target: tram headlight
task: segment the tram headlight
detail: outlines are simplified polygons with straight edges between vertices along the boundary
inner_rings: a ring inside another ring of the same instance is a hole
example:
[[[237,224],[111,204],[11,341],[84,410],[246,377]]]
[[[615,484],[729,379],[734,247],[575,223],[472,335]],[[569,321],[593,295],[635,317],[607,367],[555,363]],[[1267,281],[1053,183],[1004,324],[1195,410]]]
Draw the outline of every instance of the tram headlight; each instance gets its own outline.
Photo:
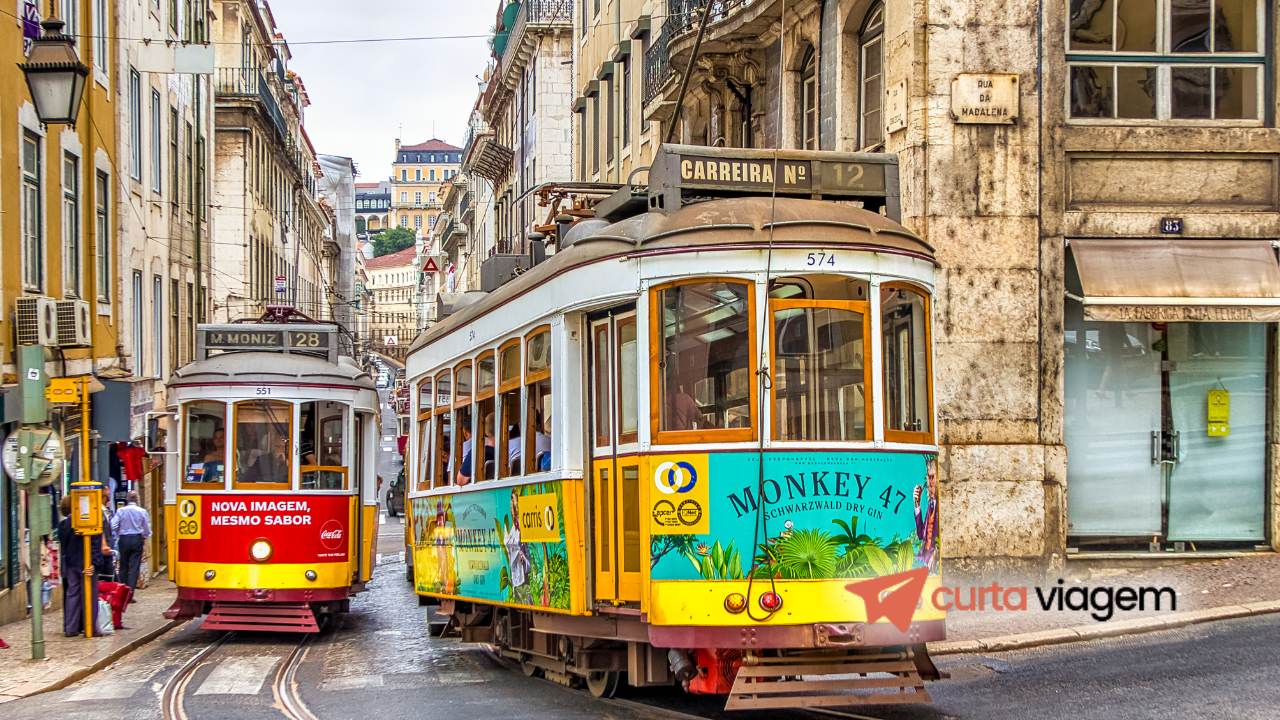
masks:
[[[728,594],[724,601],[724,608],[730,613],[736,614],[744,611],[747,606],[747,602],[746,597],[741,593],[736,592]]]
[[[780,609],[783,603],[781,596],[772,591],[768,591],[760,595],[758,601],[761,608],[767,612],[771,613],[776,612]]]
[[[205,581],[211,581],[215,578],[216,574],[215,570],[210,569],[205,571],[204,576]]]
[[[253,559],[258,562],[266,562],[272,555],[273,549],[269,541],[265,539],[258,539],[253,542],[250,548],[250,554]]]
[[[305,578],[309,581],[313,582],[317,580],[318,575],[315,570],[309,569],[304,573]]]

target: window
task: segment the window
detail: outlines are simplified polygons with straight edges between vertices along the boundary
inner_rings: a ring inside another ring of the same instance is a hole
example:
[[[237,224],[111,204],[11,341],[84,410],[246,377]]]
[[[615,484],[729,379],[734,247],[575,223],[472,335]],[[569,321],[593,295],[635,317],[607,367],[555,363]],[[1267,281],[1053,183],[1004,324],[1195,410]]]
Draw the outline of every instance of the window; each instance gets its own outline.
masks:
[[[226,404],[219,401],[199,400],[185,403],[183,407],[184,441],[183,447],[184,471],[182,484],[184,488],[223,488],[226,476],[227,449],[226,444]]]
[[[178,0],[169,0],[168,6],[169,12],[168,17],[170,30],[174,36],[178,36],[179,20],[179,9]]]
[[[606,165],[612,164],[615,156],[615,130],[616,126],[615,121],[617,99],[616,82],[612,79],[618,76],[611,76],[607,93],[606,134],[604,140],[606,155]]]
[[[929,306],[926,296],[914,287],[901,283],[889,283],[880,288],[880,308],[883,358],[885,434],[889,441],[932,443],[931,415]]]
[[[475,415],[479,422],[477,433],[483,441],[483,460],[476,462],[472,470],[471,481],[476,482],[493,479],[497,476],[498,445],[496,439],[495,356],[494,351],[485,351],[475,361]]]
[[[1148,0],[1140,3],[1088,2],[1084,0],[1068,0],[1070,17],[1067,26],[1067,60],[1070,67],[1068,106],[1071,119],[1210,121],[1214,120],[1262,120],[1265,55],[1265,9],[1262,0]]]
[[[343,455],[347,437],[348,409],[344,403],[328,401],[312,401],[301,404],[299,428],[300,438],[299,456],[300,474],[300,490],[347,490],[348,465]]]
[[[578,161],[579,179],[586,180],[589,171],[588,162],[588,148],[589,140],[587,132],[587,114],[585,108],[577,110],[579,130],[579,152]]]
[[[869,429],[867,391],[870,386],[865,352],[869,327],[866,316],[866,301],[771,300],[773,335],[773,402],[774,438],[785,441],[830,441],[847,442],[867,439]]]
[[[142,123],[141,114],[142,110],[141,89],[141,76],[135,68],[129,67],[129,126],[130,148],[130,177],[136,180],[141,180],[142,164]]]
[[[64,153],[62,167],[62,219],[63,257],[63,295],[76,298],[81,296],[82,259],[80,209],[80,198],[79,158],[69,153]]]
[[[406,471],[406,478],[411,479],[415,488],[420,491],[425,490],[430,487],[430,465],[428,461],[431,456],[430,445],[432,437],[432,411],[434,400],[434,391],[431,377],[421,380],[417,387],[417,441],[416,445],[417,451],[414,460],[416,464],[412,477]]]
[[[552,457],[550,436],[551,428],[551,336],[549,328],[544,327],[533,331],[526,338],[526,345],[524,383],[527,402],[522,435],[524,442],[523,458],[532,458],[523,468],[524,475],[550,470]]]
[[[111,271],[110,197],[109,177],[106,173],[99,171],[95,173],[95,231],[97,295],[101,303],[110,303],[112,278]]]
[[[621,104],[620,112],[621,128],[621,146],[626,149],[630,144],[631,86],[631,63],[629,57],[622,60],[621,80],[620,84]]]
[[[196,140],[196,194],[195,201],[198,219],[204,221],[206,214],[206,155],[205,139],[203,135]]]
[[[234,459],[234,487],[241,489],[289,489],[292,484],[293,452],[293,405],[287,402],[272,400],[247,400],[238,402],[234,406],[235,431],[232,450]]]
[[[435,191],[430,191],[428,198],[430,203],[435,204],[437,201],[437,195]]]
[[[161,192],[162,186],[162,125],[161,102],[159,92],[153,89],[151,93],[151,166],[152,180],[151,189],[157,194]]]
[[[419,206],[422,202],[422,192],[414,192],[414,204]]]
[[[76,41],[74,47],[77,54],[79,53],[78,47],[82,45],[80,34],[79,18],[80,4],[79,0],[61,0],[60,5],[59,17],[63,20],[64,24],[63,33]]]
[[[498,388],[500,408],[499,434],[497,447],[506,451],[499,453],[498,477],[507,477],[520,474],[520,463],[522,455],[520,399],[521,363],[521,343],[519,338],[505,342],[500,348],[498,355]]]
[[[681,283],[656,290],[653,306],[655,333],[660,343],[650,377],[656,378],[654,403],[659,410],[655,438],[659,441],[696,440],[712,431],[717,440],[751,440],[755,405],[755,385],[751,372],[753,361],[751,285],[743,280],[700,280],[695,282]]]
[[[800,124],[798,136],[801,149],[814,150],[818,149],[818,91],[816,53],[813,48],[809,46],[801,66],[799,88],[800,112],[798,118]]]
[[[110,30],[111,26],[107,4],[107,0],[94,0],[94,14],[93,18],[94,46],[93,61],[96,68],[104,76],[109,75],[110,61],[108,45],[108,40],[111,34]]]
[[[591,153],[592,163],[591,167],[593,175],[599,172],[600,162],[600,105],[598,96],[594,96],[590,99],[592,114],[592,136],[595,141],[592,147]]]
[[[415,215],[414,218],[413,225],[415,229],[421,229],[422,225],[422,215]],[[434,223],[431,224],[434,226]]]
[[[190,361],[195,356],[195,301],[194,286],[192,282],[187,282],[186,285],[185,307],[186,311],[183,325],[183,329],[186,334],[187,341],[184,347],[184,363]]]
[[[42,149],[40,136],[25,130],[22,135],[22,207],[23,285],[27,290],[42,291],[44,282],[44,260],[42,166]]]
[[[472,399],[473,381],[472,366],[469,360],[455,366],[454,375],[453,417],[457,429],[451,454],[451,467],[450,480],[460,485],[470,483],[474,475],[471,455],[475,445],[472,426]]]
[[[185,123],[184,150],[185,170],[187,179],[186,186],[186,195],[187,201],[185,207],[188,214],[192,214],[194,207],[195,189],[194,185],[195,181],[193,141],[193,133],[191,123]]]
[[[402,214],[399,218],[399,223],[400,227],[404,228],[408,228],[408,216]]]
[[[638,442],[638,375],[640,371],[638,364],[638,353],[636,320],[634,314],[617,321],[616,330],[617,339],[616,344],[618,380],[618,440],[619,444]]]
[[[859,35],[859,94],[860,98],[859,129],[860,147],[869,148],[881,145],[884,140],[883,104],[884,100],[883,65],[884,50],[883,41],[883,5],[878,4],[869,10]]]
[[[179,313],[180,305],[179,283],[178,279],[170,279],[170,306],[169,310],[170,316],[170,358],[171,370],[175,370],[181,364],[179,355],[180,345],[180,317]]]
[[[436,169],[432,167],[429,171],[429,180],[432,182],[436,181]]]
[[[401,191],[400,196],[400,201],[402,204],[407,203],[408,195],[408,191]]]
[[[611,414],[609,393],[605,389],[609,387],[611,361],[609,343],[609,321],[603,320],[592,327],[592,334],[593,390],[594,444],[597,448],[609,447],[612,443]]]
[[[431,448],[431,478],[433,487],[439,487],[451,484],[451,476],[453,468],[452,456],[450,452],[452,445],[452,380],[451,371],[447,370],[439,372],[434,380],[435,398],[435,408],[433,418],[433,442]]]
[[[422,172],[420,168],[416,168],[415,171],[415,180],[417,181],[421,181],[422,177]]]
[[[434,215],[430,215],[428,219],[429,219],[429,228],[433,230],[436,225],[436,221],[437,223],[438,216]]]
[[[144,329],[144,317],[143,276],[141,271],[135,270],[132,273],[131,295],[132,301],[133,366],[134,374],[140,377],[145,376],[143,368],[145,343],[143,335]]]
[[[400,178],[402,182],[407,182],[408,178],[408,169],[401,169],[401,178]],[[404,199],[404,193],[402,193],[402,202]]]
[[[163,278],[159,275],[154,275],[152,293],[152,340],[154,377],[161,377],[164,372],[164,344],[163,339],[164,317]]]

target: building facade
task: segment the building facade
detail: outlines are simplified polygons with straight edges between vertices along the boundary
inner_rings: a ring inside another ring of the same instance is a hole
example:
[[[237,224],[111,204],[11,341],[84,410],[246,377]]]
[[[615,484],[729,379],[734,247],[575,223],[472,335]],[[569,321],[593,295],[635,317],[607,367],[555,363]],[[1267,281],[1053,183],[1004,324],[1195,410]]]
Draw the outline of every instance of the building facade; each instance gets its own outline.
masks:
[[[369,316],[369,330],[371,351],[402,365],[408,349],[417,335],[418,249],[410,247],[400,251],[368,260],[364,262],[372,304]]]
[[[356,243],[356,212],[355,167],[352,158],[332,155],[321,155],[318,160],[321,170],[318,186],[319,196],[332,213],[334,219],[330,233],[332,241],[330,252],[337,251],[330,265],[328,299],[331,319],[339,323],[352,335],[349,339],[355,344],[359,339],[354,335]]]
[[[305,133],[304,112],[309,100],[300,78],[288,69],[289,51],[268,6],[246,0],[221,0],[210,7],[215,45],[215,164],[213,194],[215,213],[215,241],[212,318],[220,322],[258,315],[270,304],[291,304],[318,319],[329,317],[329,282],[323,244],[329,219],[316,200],[318,169],[315,151]]]
[[[441,185],[458,173],[461,160],[461,149],[434,138],[423,143],[402,146],[397,138],[391,185],[391,220],[394,225],[412,230],[421,239],[433,228],[441,207]]]
[[[389,180],[371,183],[355,183],[355,194],[356,230],[358,238],[367,240],[368,236],[390,227],[391,193],[391,185]]]
[[[1264,0],[1214,5],[1157,0],[1140,8],[1063,1],[998,3],[764,2],[714,5],[683,99],[678,95],[705,6],[697,0],[649,3],[608,0],[575,13],[575,178],[623,183],[674,126],[673,140],[696,145],[890,152],[900,160],[903,223],[935,247],[941,267],[932,311],[937,437],[940,444],[943,550],[956,567],[1050,567],[1091,550],[1170,551],[1280,547],[1276,406],[1276,257],[1271,243],[1280,236],[1275,7]],[[622,18],[617,31],[599,18]]]

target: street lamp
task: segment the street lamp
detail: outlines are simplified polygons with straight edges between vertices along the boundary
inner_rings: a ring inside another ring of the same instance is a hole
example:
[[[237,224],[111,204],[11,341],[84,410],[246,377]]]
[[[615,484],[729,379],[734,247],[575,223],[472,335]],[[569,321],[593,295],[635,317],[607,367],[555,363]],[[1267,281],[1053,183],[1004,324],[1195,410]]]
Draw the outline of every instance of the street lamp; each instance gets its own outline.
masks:
[[[41,36],[33,41],[28,61],[19,65],[23,72],[39,119],[43,124],[65,124],[74,125],[89,69],[78,59],[74,49],[75,39],[63,33],[64,23],[54,15],[41,23],[42,31]]]

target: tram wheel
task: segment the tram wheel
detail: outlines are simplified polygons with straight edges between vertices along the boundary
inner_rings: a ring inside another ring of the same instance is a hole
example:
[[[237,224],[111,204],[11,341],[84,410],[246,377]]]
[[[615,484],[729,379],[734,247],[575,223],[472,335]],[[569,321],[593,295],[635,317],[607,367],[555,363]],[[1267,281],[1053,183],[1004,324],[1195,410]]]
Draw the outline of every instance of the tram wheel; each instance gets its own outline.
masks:
[[[612,698],[618,692],[622,675],[621,671],[593,671],[586,676],[585,680],[588,691],[596,698]]]
[[[526,656],[521,660],[520,665],[522,673],[527,677],[533,678],[541,675],[541,668],[532,662],[531,658]]]

